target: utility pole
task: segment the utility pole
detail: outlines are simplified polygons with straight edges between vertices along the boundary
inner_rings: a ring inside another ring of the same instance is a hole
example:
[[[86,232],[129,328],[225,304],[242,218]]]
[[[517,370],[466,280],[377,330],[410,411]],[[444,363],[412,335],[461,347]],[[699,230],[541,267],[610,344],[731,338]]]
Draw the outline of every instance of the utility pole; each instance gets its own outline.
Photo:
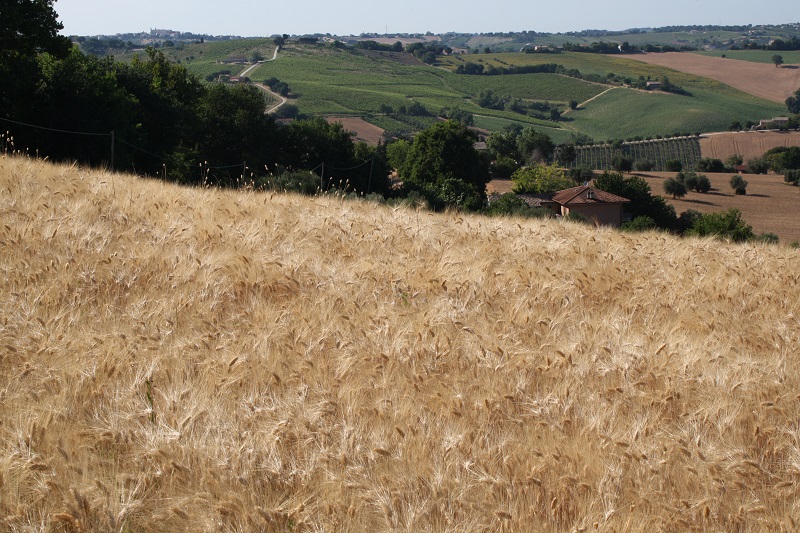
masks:
[[[112,130],[110,136],[111,134],[111,167],[112,171],[114,169],[115,159],[115,132],[116,131]]]
[[[321,168],[320,187],[320,191],[322,191],[324,187],[323,183],[324,181],[324,163],[323,161]]]

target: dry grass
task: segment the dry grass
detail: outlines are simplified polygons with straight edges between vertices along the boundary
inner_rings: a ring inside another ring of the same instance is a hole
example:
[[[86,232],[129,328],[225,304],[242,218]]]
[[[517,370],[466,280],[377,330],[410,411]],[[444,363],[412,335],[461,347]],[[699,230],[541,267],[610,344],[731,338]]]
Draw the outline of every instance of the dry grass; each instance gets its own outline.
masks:
[[[679,240],[658,234],[629,235],[567,223],[486,219],[382,208],[365,203],[264,194],[181,189],[130,177],[7,158],[0,160],[0,527],[12,531],[732,531],[795,530],[799,521],[800,407],[798,254],[784,247],[722,244],[711,240]]]

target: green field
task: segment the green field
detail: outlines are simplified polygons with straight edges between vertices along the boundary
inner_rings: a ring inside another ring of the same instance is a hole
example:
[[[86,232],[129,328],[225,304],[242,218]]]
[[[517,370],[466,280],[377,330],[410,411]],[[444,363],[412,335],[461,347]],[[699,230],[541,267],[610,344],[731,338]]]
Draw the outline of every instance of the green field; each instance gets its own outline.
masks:
[[[692,96],[648,92],[620,87],[602,95],[581,108],[567,115],[569,121],[561,124],[563,128],[588,135],[598,141],[619,138],[652,137],[682,132],[705,132],[726,130],[733,121],[757,120],[785,112],[785,107],[750,95],[713,80],[624,57],[584,53],[532,54],[483,54],[479,60],[486,66],[504,67],[556,63],[570,69],[577,69],[584,74],[598,74],[604,76],[611,73],[636,79],[640,76],[653,79],[668,77],[671,83],[686,89]],[[466,61],[476,61],[475,56],[443,58],[440,65],[453,69]],[[491,76],[472,76],[472,78],[486,78]]]
[[[713,80],[642,62],[626,57],[581,53],[541,54],[505,53],[442,57],[435,66],[406,64],[376,55],[368,55],[327,45],[304,45],[290,44],[283,49],[275,61],[266,62],[248,75],[257,82],[274,76],[289,84],[292,102],[306,115],[346,114],[366,117],[377,125],[396,131],[414,129],[414,123],[425,124],[421,119],[399,122],[393,118],[379,117],[382,107],[389,105],[394,109],[420,102],[430,113],[438,114],[445,108],[459,108],[476,116],[476,126],[493,131],[515,124],[538,127],[559,142],[567,141],[572,134],[584,134],[598,141],[694,132],[725,131],[732,122],[756,121],[785,112],[783,106],[751,96]],[[527,102],[548,102],[565,110],[569,101],[586,102],[611,87],[557,74],[530,74],[479,76],[454,74],[455,69],[466,61],[502,67],[555,63],[584,74],[613,75],[632,78],[661,79],[668,76],[672,84],[684,88],[690,95],[652,93],[619,87],[593,100],[555,122],[510,111],[485,109],[477,105],[478,96],[485,90]],[[247,39],[238,41],[203,43],[163,49],[167,57],[182,64],[202,79],[211,74],[228,68],[235,75],[247,67],[219,63],[224,59],[239,56],[248,57],[255,51],[270,59],[275,47],[270,39]]]
[[[785,64],[794,65],[800,64],[800,51],[781,51],[759,50],[716,50],[714,51],[709,51],[695,52],[701,55],[716,57],[722,57],[724,56],[728,58],[746,61],[773,64],[772,58],[775,54],[782,56]]]

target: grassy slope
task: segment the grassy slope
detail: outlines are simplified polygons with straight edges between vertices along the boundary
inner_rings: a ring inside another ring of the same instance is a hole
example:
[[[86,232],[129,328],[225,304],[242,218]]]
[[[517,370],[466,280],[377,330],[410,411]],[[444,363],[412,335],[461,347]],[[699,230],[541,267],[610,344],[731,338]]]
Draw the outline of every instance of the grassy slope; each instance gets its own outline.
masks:
[[[439,215],[330,199],[176,188],[153,181],[0,157],[0,494],[0,521],[4,529],[163,530],[367,531],[388,530],[472,531],[669,530],[793,530],[798,520],[799,406],[798,254],[786,248],[675,239],[657,234],[633,236],[566,223]]]
[[[592,101],[584,109],[569,115],[573,122],[567,122],[563,127],[585,133],[598,140],[639,136],[645,137],[678,132],[702,132],[726,130],[733,121],[759,120],[765,116],[773,116],[783,110],[782,106],[749,95],[718,82],[658,66],[646,64],[629,58],[580,53],[558,54],[489,54],[480,58],[485,65],[530,65],[548,63],[561,64],[568,68],[575,68],[586,74],[606,75],[610,73],[637,78],[641,76],[662,79],[665,75],[674,84],[682,87],[691,93],[692,97],[661,94],[650,94],[623,88],[612,91]],[[443,60],[443,66],[454,68],[462,61],[473,60],[455,57]]]

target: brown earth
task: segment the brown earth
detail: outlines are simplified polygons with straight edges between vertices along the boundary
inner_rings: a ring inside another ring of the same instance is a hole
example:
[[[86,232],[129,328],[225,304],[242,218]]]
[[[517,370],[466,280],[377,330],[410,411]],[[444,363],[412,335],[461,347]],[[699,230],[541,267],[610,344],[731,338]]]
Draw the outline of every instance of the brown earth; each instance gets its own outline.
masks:
[[[680,71],[710,78],[721,82],[752,95],[776,102],[783,103],[800,85],[800,69],[792,65],[786,65],[782,68],[777,68],[773,65],[723,58],[702,56],[690,53],[671,52],[629,55],[630,59],[671,68]]]
[[[689,209],[693,209],[703,213],[724,211],[732,207],[739,209],[745,221],[752,226],[756,233],[773,233],[778,236],[782,245],[800,241],[800,219],[795,216],[800,198],[800,190],[785,183],[781,175],[742,175],[748,182],[747,195],[741,196],[734,195],[729,183],[732,174],[706,174],[712,182],[711,192],[704,194],[690,191],[684,198],[675,200],[666,196],[667,202],[675,207],[678,214]],[[653,193],[663,195],[663,182],[670,177],[674,177],[675,173],[639,173],[649,184]],[[511,192],[512,182],[508,180],[494,180],[487,185],[487,193],[501,193]]]
[[[327,122],[332,124],[336,122],[341,122],[346,130],[354,132],[356,135],[355,140],[365,142],[372,146],[377,146],[379,141],[383,139],[384,130],[360,118],[348,117],[326,117]]]
[[[724,160],[735,154],[741,155],[745,161],[761,156],[768,150],[776,147],[791,146],[800,146],[800,132],[746,131],[740,132],[717,133],[702,135],[700,141],[701,153],[703,158],[715,158]]]

